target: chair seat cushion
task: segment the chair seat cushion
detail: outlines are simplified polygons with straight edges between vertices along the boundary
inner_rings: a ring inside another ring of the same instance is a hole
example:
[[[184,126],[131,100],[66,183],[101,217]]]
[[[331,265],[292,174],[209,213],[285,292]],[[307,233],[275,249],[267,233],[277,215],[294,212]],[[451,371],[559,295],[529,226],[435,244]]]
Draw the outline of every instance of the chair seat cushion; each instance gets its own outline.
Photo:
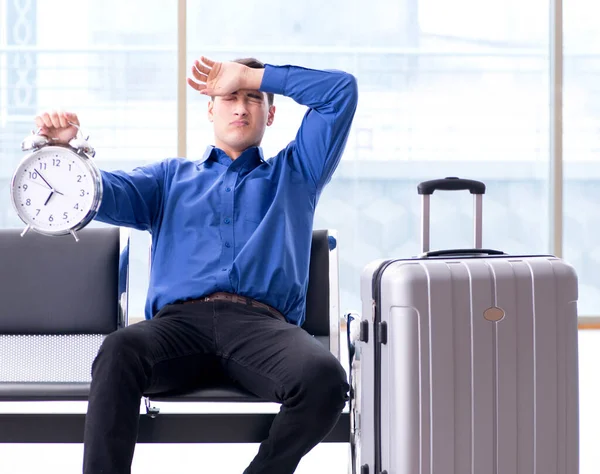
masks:
[[[231,383],[226,385],[210,386],[195,389],[190,391],[182,392],[165,393],[157,394],[149,394],[149,399],[157,401],[169,401],[173,402],[177,401],[200,402],[266,402],[267,400],[262,399],[247,391]]]

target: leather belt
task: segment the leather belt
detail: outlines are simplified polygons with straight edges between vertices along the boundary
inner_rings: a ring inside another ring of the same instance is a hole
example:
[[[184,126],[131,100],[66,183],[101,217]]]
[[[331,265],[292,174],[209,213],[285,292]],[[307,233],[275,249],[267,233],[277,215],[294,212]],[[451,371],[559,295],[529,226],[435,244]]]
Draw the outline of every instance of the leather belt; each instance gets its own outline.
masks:
[[[271,314],[284,321],[286,320],[282,313],[270,306],[250,298],[235,294],[224,292],[217,292],[212,294],[196,299],[182,301],[181,304],[186,304],[200,302],[207,302],[219,300],[242,304],[268,310]]]

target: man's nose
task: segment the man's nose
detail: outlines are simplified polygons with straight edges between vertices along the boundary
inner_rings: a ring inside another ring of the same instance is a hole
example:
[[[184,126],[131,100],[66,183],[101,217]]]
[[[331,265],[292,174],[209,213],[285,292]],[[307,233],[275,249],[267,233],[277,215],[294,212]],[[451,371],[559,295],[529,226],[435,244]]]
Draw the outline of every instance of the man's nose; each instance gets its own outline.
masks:
[[[247,113],[247,108],[245,103],[242,101],[237,101],[236,105],[234,109],[234,114],[240,116],[246,116],[248,112]]]

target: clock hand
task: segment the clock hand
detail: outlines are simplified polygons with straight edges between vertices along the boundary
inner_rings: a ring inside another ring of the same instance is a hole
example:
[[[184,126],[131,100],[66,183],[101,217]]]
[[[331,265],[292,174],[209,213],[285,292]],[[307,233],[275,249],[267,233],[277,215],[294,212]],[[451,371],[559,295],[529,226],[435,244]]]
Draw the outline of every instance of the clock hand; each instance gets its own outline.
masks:
[[[54,191],[51,191],[49,195],[44,204],[45,207],[49,201],[54,193]]]
[[[39,182],[40,181],[35,180],[31,180],[28,182],[30,182],[37,185],[37,186],[44,187],[44,189],[48,189],[46,185]],[[55,192],[55,193],[60,195],[64,195],[65,194],[55,189],[52,190]]]
[[[50,189],[54,189],[53,188],[46,179],[42,176],[40,172],[36,170],[37,173],[48,186]]]
[[[30,183],[36,184],[36,185],[45,188],[43,189],[48,189],[48,187],[44,184],[40,182],[37,180],[29,180]]]
[[[39,171],[36,171],[38,174],[42,179],[50,188],[54,192],[61,195],[65,195],[64,194],[53,188],[49,183],[41,174]]]

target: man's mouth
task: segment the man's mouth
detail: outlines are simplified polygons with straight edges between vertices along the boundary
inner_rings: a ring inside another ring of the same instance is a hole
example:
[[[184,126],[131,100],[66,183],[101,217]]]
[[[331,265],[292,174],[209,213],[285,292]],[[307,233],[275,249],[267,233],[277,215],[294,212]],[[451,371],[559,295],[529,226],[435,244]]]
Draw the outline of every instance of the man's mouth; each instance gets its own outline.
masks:
[[[238,120],[230,123],[230,125],[237,126],[244,126],[248,125],[248,122],[244,120]]]

